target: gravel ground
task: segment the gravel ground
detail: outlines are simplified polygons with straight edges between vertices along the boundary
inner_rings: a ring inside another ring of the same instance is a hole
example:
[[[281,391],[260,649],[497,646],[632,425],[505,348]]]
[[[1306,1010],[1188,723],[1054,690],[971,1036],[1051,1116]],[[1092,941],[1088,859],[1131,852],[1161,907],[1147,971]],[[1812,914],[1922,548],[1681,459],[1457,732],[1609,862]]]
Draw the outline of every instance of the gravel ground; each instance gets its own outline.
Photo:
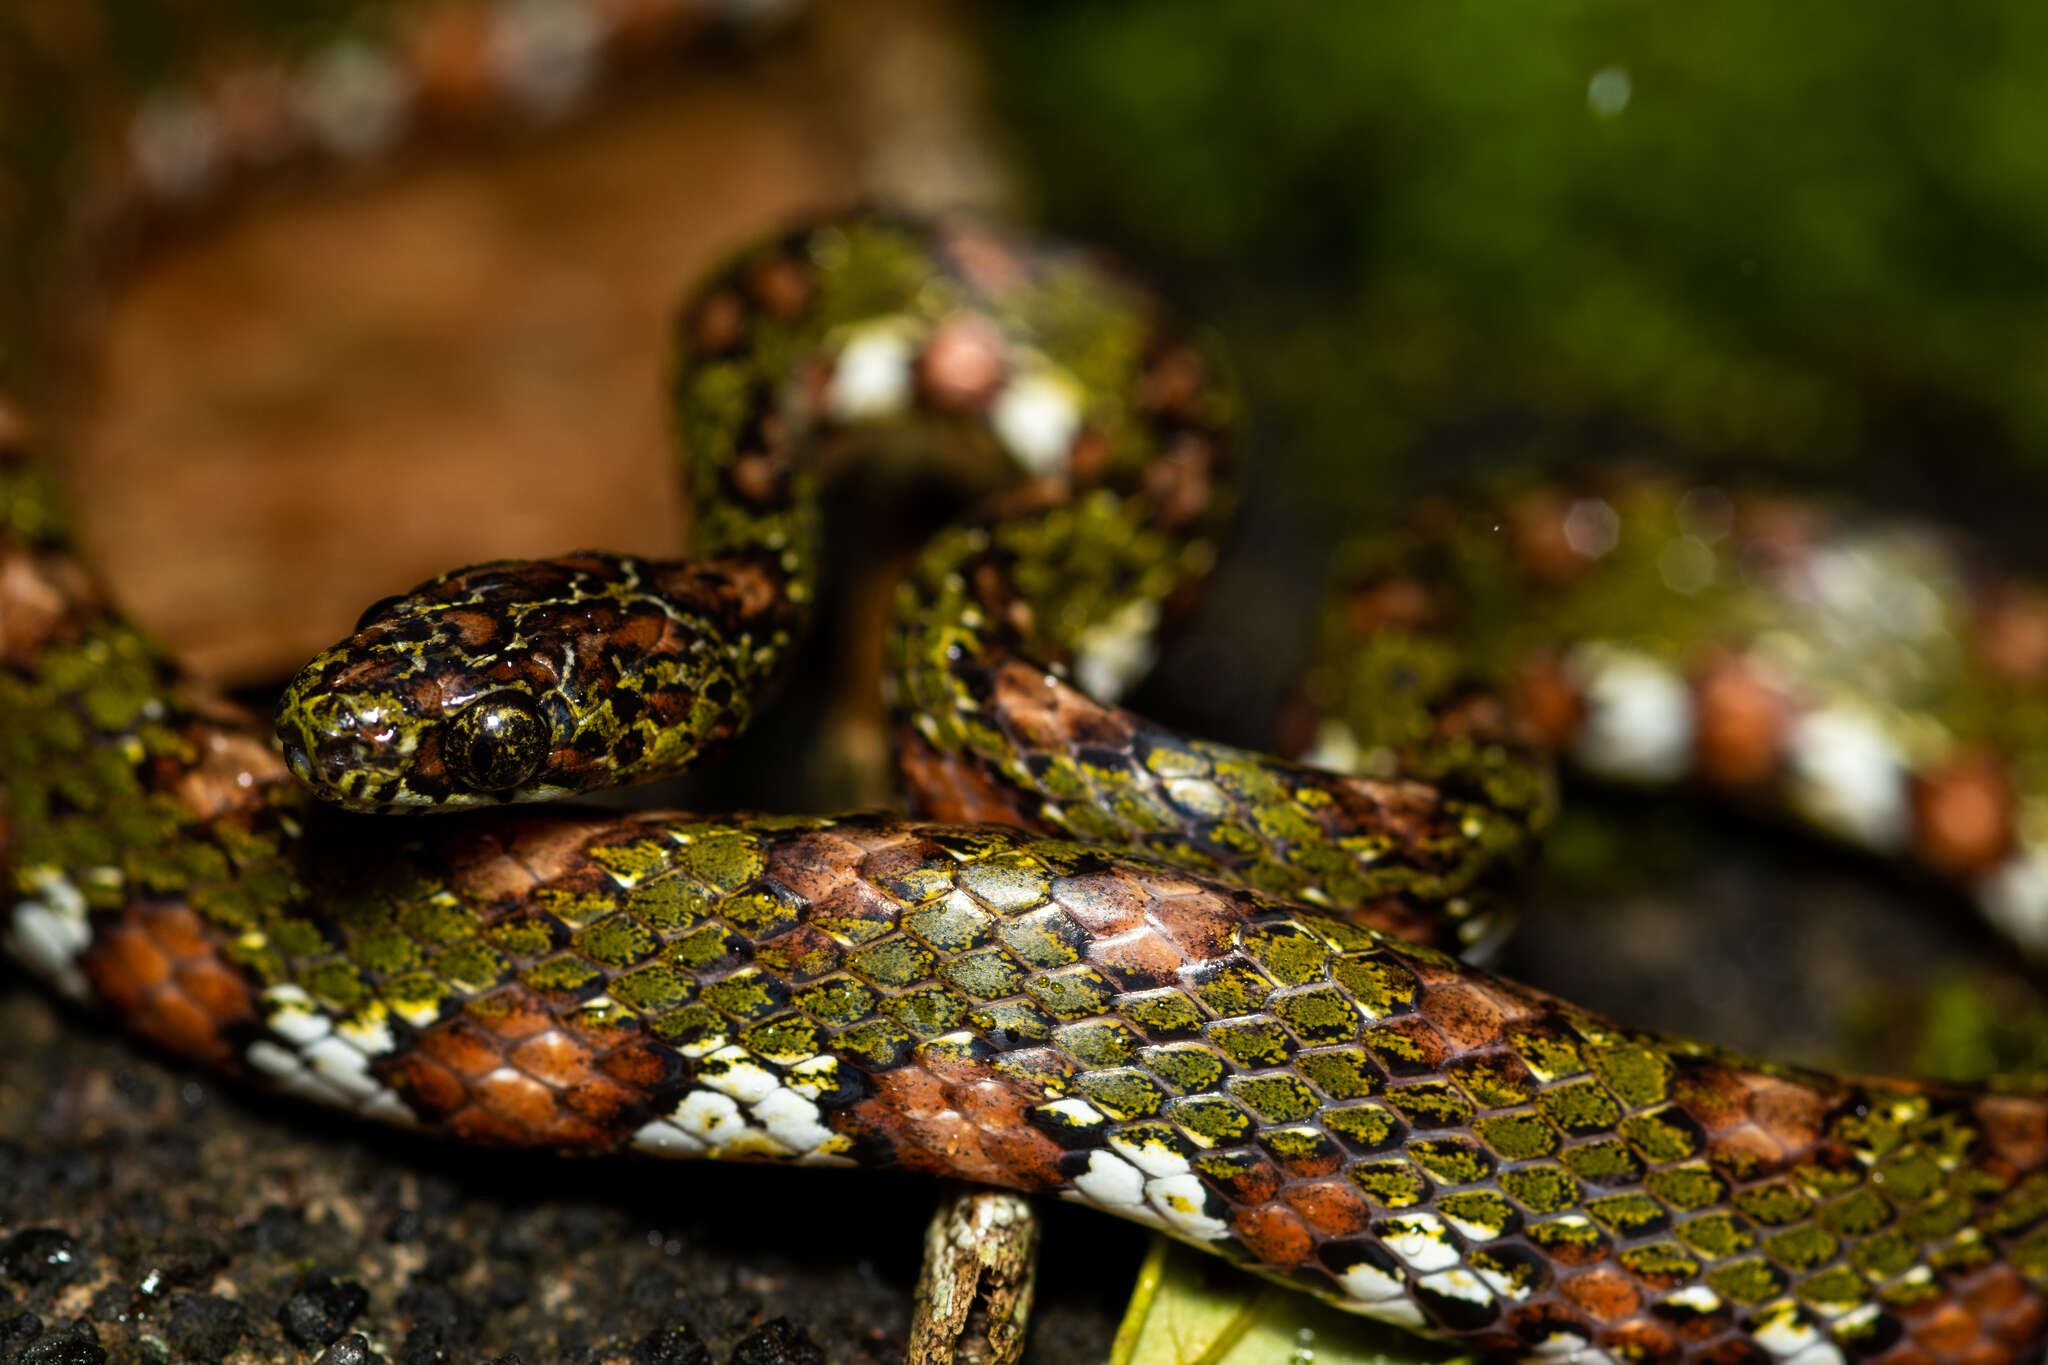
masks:
[[[930,1187],[926,1182],[860,1174],[480,1154],[352,1124],[165,1065],[10,977],[0,1016],[0,1360],[29,1365],[90,1365],[96,1361],[321,1362],[562,1361],[673,1365],[805,1365],[900,1360]],[[1034,1358],[1043,1362],[1101,1359],[1142,1237],[1072,1209],[1052,1214]],[[809,1231],[823,1215],[835,1231]]]

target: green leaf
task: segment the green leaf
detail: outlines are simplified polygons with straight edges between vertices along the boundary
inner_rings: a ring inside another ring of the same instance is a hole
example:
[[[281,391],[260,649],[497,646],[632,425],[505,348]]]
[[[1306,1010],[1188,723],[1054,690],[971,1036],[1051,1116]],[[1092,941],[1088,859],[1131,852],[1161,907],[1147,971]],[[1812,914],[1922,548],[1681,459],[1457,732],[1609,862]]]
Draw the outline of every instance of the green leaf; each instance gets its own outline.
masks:
[[[1341,1365],[1437,1365],[1457,1355],[1451,1348],[1426,1342],[1402,1330],[1338,1311],[1303,1294],[1273,1286],[1163,1237],[1155,1235],[1112,1349],[1109,1365]],[[1470,1357],[1459,1357],[1453,1365],[1470,1365]]]

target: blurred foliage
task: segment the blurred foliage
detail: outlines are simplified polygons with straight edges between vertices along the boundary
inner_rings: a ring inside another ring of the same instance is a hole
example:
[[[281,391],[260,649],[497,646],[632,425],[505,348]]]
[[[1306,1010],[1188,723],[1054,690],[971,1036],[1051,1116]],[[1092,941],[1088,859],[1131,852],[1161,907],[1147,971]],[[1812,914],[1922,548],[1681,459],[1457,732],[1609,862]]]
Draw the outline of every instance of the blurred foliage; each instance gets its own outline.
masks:
[[[1014,0],[990,25],[1000,94],[1040,186],[1046,216],[1059,231],[1118,242],[1232,338],[1262,417],[1331,495],[1315,508],[1332,523],[1384,507],[1389,462],[1420,447],[1496,445],[1502,420],[1554,430],[1644,433],[1691,450],[1763,460],[1835,481],[1852,462],[1970,455],[1990,488],[2041,461],[2048,434],[2048,193],[2048,9],[2022,0],[1938,8],[1886,0],[1788,7],[1751,0],[1699,9],[1581,0],[1531,9],[1464,0],[1337,5],[1261,0]]]

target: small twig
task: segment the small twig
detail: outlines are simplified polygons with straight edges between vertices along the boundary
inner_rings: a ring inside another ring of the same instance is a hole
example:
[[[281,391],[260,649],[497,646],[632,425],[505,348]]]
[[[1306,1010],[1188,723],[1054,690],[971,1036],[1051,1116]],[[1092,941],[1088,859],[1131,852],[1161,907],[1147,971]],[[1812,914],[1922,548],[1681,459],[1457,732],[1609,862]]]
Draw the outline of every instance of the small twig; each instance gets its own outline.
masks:
[[[1022,1194],[963,1187],[944,1196],[928,1228],[906,1365],[1013,1365],[1021,1357],[1032,1297],[1039,1224],[1033,1205]]]

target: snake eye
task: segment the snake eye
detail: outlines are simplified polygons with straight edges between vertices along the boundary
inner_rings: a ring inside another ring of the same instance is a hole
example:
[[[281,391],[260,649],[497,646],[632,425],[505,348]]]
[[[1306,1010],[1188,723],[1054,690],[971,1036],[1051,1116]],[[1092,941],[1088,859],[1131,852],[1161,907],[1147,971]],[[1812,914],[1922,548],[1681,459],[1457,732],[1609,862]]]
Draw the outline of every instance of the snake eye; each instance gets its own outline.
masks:
[[[390,595],[373,602],[358,617],[351,634],[359,634],[379,618],[406,599],[401,595]]]
[[[522,784],[538,770],[549,748],[549,729],[532,700],[520,692],[506,690],[489,694],[464,707],[447,723],[444,756],[449,774],[475,791],[493,792],[506,790]]]

